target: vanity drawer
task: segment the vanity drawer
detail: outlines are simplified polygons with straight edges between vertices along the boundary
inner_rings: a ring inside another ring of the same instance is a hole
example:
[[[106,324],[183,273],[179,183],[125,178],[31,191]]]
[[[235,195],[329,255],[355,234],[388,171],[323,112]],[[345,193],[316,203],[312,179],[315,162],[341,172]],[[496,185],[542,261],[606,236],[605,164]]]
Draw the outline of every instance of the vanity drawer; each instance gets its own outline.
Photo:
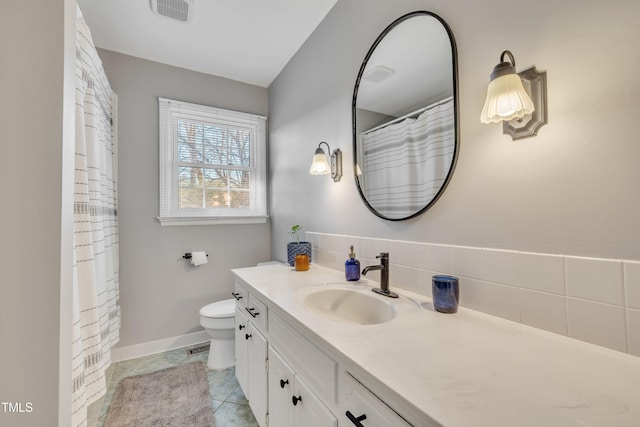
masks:
[[[268,311],[268,307],[256,298],[251,294],[249,294],[248,301],[246,307],[244,307],[245,312],[247,313],[250,320],[263,334],[267,332]]]
[[[280,316],[272,315],[269,319],[270,342],[291,366],[295,371],[325,403],[336,402],[337,392],[337,362],[326,354],[318,347],[303,336],[300,332],[289,325]]]
[[[340,377],[340,405],[339,427],[351,427],[358,426],[358,421],[362,425],[368,427],[412,427],[409,423],[347,372],[343,371]]]
[[[235,284],[235,288],[232,294],[236,301],[236,305],[243,308],[247,306],[249,297],[248,289],[243,283],[236,279]]]

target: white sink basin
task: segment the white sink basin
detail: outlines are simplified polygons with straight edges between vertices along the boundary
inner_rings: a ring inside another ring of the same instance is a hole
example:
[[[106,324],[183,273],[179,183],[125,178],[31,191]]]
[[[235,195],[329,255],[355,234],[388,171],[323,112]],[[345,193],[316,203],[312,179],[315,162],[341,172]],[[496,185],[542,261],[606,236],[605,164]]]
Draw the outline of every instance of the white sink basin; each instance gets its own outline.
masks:
[[[399,313],[399,309],[409,306],[416,308],[415,304],[403,298],[397,299],[386,298],[372,292],[370,287],[359,285],[320,285],[310,289],[303,300],[303,306],[308,310],[329,319],[345,323],[364,325],[379,324],[393,320]]]
[[[323,315],[332,319],[348,323],[361,324],[377,324],[387,322],[393,319],[396,314],[392,306],[377,298],[371,292],[371,295],[355,290],[330,288],[318,290],[306,296],[304,300],[304,306],[309,310]]]

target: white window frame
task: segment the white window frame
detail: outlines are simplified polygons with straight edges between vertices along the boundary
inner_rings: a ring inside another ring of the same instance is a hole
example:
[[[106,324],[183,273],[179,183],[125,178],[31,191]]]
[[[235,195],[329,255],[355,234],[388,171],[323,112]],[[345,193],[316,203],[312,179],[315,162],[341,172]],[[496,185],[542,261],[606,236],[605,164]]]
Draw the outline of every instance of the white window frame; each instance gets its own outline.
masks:
[[[159,214],[157,218],[162,226],[175,225],[248,224],[265,223],[267,219],[266,150],[266,117],[262,116],[184,102],[159,97]],[[179,119],[200,123],[242,128],[252,133],[253,164],[250,168],[250,209],[215,208],[180,208],[178,202],[178,144],[177,123]]]

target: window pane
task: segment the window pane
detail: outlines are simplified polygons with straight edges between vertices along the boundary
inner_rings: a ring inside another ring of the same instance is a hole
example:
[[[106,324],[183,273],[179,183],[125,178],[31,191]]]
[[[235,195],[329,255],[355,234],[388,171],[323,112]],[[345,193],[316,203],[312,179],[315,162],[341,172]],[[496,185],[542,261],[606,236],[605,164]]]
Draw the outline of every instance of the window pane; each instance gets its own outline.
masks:
[[[203,135],[203,126],[198,124],[182,121],[178,121],[178,127],[177,131],[178,141],[178,160],[182,162],[201,163],[203,162],[203,149],[202,145]]]
[[[207,189],[205,195],[205,203],[207,208],[228,208],[229,198],[228,193],[226,189],[218,190],[211,190]]]
[[[196,184],[193,179],[192,172],[192,168],[188,167],[179,167],[178,170],[178,182],[179,186],[187,186],[191,185]]]
[[[237,191],[215,190],[209,190],[207,189],[205,193],[205,202],[207,208],[217,208],[246,209],[250,209],[250,192],[241,190]]]
[[[191,130],[189,123],[179,122],[182,126],[179,137],[179,161],[190,162],[203,162],[210,165],[252,167],[252,151],[251,142],[252,132],[245,130],[212,125],[199,126]],[[202,146],[199,145],[202,140]]]
[[[236,129],[229,130],[229,165],[236,166],[247,167],[251,167],[251,133],[247,131]]]
[[[202,186],[203,180],[203,168],[197,167],[178,167],[178,180],[179,186]]]
[[[230,191],[230,207],[236,209],[246,209],[250,208],[250,193],[247,191],[238,190],[240,191]]]
[[[205,183],[205,187],[210,188],[221,188],[226,189],[228,184],[227,185],[228,179],[226,175],[228,175],[228,171],[216,169],[205,169],[204,174]]]
[[[236,189],[250,189],[250,171],[244,171],[230,170],[229,173],[229,187]]]
[[[228,157],[225,139],[225,129],[219,126],[204,126],[204,152],[205,160],[208,164],[225,165],[228,163],[227,158]]]
[[[187,187],[179,187],[179,208],[202,208],[203,203],[202,198],[203,193],[201,188]]]

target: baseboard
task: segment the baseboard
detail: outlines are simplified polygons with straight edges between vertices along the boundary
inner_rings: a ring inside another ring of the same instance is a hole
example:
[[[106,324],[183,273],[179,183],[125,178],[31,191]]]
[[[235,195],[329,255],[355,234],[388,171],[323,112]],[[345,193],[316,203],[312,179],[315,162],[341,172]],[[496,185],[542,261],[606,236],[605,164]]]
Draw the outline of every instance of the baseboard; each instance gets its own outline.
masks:
[[[211,340],[205,330],[188,334],[164,339],[150,342],[123,347],[116,347],[111,350],[111,359],[112,363],[142,357],[175,349],[206,342]]]

